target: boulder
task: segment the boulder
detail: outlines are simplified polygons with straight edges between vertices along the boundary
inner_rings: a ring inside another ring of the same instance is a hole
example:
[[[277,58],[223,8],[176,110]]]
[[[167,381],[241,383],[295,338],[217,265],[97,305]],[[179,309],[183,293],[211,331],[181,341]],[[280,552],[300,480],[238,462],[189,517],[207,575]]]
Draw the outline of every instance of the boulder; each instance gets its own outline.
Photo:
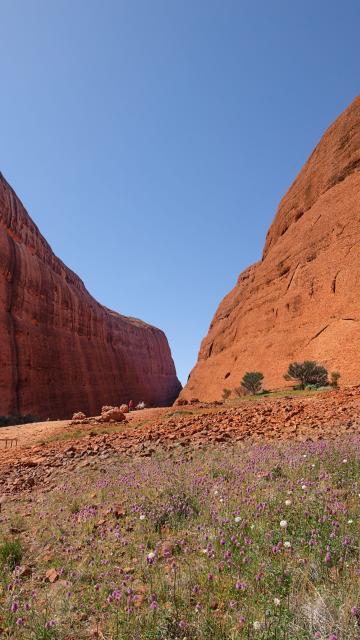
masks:
[[[101,413],[101,421],[104,422],[121,422],[126,420],[126,418],[120,407],[103,406]]]
[[[86,415],[83,412],[79,411],[80,412],[75,412],[72,417],[72,421],[81,421],[85,419],[86,419]]]

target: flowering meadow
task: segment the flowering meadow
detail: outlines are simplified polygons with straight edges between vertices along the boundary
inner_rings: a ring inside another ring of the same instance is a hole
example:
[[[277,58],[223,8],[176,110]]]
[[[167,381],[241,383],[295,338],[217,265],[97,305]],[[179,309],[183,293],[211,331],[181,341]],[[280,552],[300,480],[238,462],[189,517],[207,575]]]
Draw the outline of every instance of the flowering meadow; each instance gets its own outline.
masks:
[[[108,640],[235,640],[239,639],[278,640],[354,640],[360,638],[360,576],[359,551],[360,437],[337,442],[271,443],[241,446],[211,446],[195,453],[190,449],[173,459],[159,451],[155,456],[126,462],[117,456],[79,469],[64,477],[61,486],[25,494],[4,504],[0,516],[0,620],[0,639],[35,640],[98,638]]]

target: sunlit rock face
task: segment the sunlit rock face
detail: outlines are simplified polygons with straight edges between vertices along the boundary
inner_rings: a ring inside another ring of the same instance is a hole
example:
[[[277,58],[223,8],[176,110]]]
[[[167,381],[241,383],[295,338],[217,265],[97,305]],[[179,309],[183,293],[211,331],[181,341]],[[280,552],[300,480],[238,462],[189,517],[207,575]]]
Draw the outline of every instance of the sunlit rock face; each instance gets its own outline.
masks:
[[[267,236],[262,260],[241,274],[235,287],[222,301],[210,326],[208,334],[202,342],[197,363],[181,396],[188,399],[194,397],[204,400],[220,399],[223,388],[236,388],[246,370],[260,370],[265,374],[265,387],[276,388],[284,385],[283,375],[292,360],[316,359],[330,370],[340,370],[342,384],[360,384],[360,143],[360,97],[357,97],[329,128],[282,200]]]
[[[74,411],[80,410],[91,415],[98,413],[104,404],[118,405],[131,399],[135,402],[142,400],[148,404],[161,405],[171,404],[181,389],[165,334],[160,330],[136,319],[123,316],[102,306],[87,291],[82,281],[56,257],[12,189],[0,173],[0,415],[33,415],[39,418],[57,418],[70,417]]]

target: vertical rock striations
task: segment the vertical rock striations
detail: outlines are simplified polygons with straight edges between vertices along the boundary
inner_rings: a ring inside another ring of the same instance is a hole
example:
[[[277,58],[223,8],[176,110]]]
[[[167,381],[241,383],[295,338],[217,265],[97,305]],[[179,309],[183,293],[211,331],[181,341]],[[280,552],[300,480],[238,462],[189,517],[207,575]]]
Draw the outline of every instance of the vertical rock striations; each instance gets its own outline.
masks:
[[[274,388],[284,386],[283,374],[292,360],[317,359],[331,370],[340,369],[342,384],[360,384],[360,95],[354,101],[326,132],[282,201],[267,236],[262,260],[241,274],[235,287],[221,302],[200,349],[198,361],[182,394],[184,398],[196,397],[205,400],[218,399],[224,387],[231,388],[237,387],[246,370],[263,370],[266,387]]]
[[[14,192],[0,173],[0,415],[32,414],[41,418],[56,418],[69,417],[76,409],[95,415],[103,404],[120,404],[131,399],[158,405],[170,404],[177,396],[181,387],[178,380],[166,337],[162,331],[136,319],[123,316],[104,307],[91,297],[81,280],[57,258],[27,213]]]

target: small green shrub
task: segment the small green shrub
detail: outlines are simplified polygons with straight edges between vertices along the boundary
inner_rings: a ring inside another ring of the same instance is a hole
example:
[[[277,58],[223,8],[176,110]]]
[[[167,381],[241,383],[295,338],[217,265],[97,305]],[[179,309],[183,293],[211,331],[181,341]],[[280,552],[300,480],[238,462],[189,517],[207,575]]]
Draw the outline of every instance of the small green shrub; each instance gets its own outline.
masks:
[[[225,402],[231,395],[231,390],[227,388],[224,388],[223,391],[222,396],[222,400]]]
[[[295,361],[289,365],[288,370],[284,377],[287,380],[293,380],[298,382],[298,389],[305,389],[305,387],[313,385],[316,388],[328,385],[328,370],[314,361],[305,361],[301,363]]]
[[[79,513],[80,509],[80,505],[79,501],[75,499],[70,505],[70,513],[74,515],[78,513]]]
[[[23,553],[20,541],[19,539],[16,539],[12,541],[4,541],[0,546],[0,563],[3,568],[7,568],[13,571],[15,567],[20,565],[22,559]]]
[[[246,372],[241,382],[241,386],[247,391],[255,395],[261,391],[264,376],[262,372],[253,371],[251,372]]]

